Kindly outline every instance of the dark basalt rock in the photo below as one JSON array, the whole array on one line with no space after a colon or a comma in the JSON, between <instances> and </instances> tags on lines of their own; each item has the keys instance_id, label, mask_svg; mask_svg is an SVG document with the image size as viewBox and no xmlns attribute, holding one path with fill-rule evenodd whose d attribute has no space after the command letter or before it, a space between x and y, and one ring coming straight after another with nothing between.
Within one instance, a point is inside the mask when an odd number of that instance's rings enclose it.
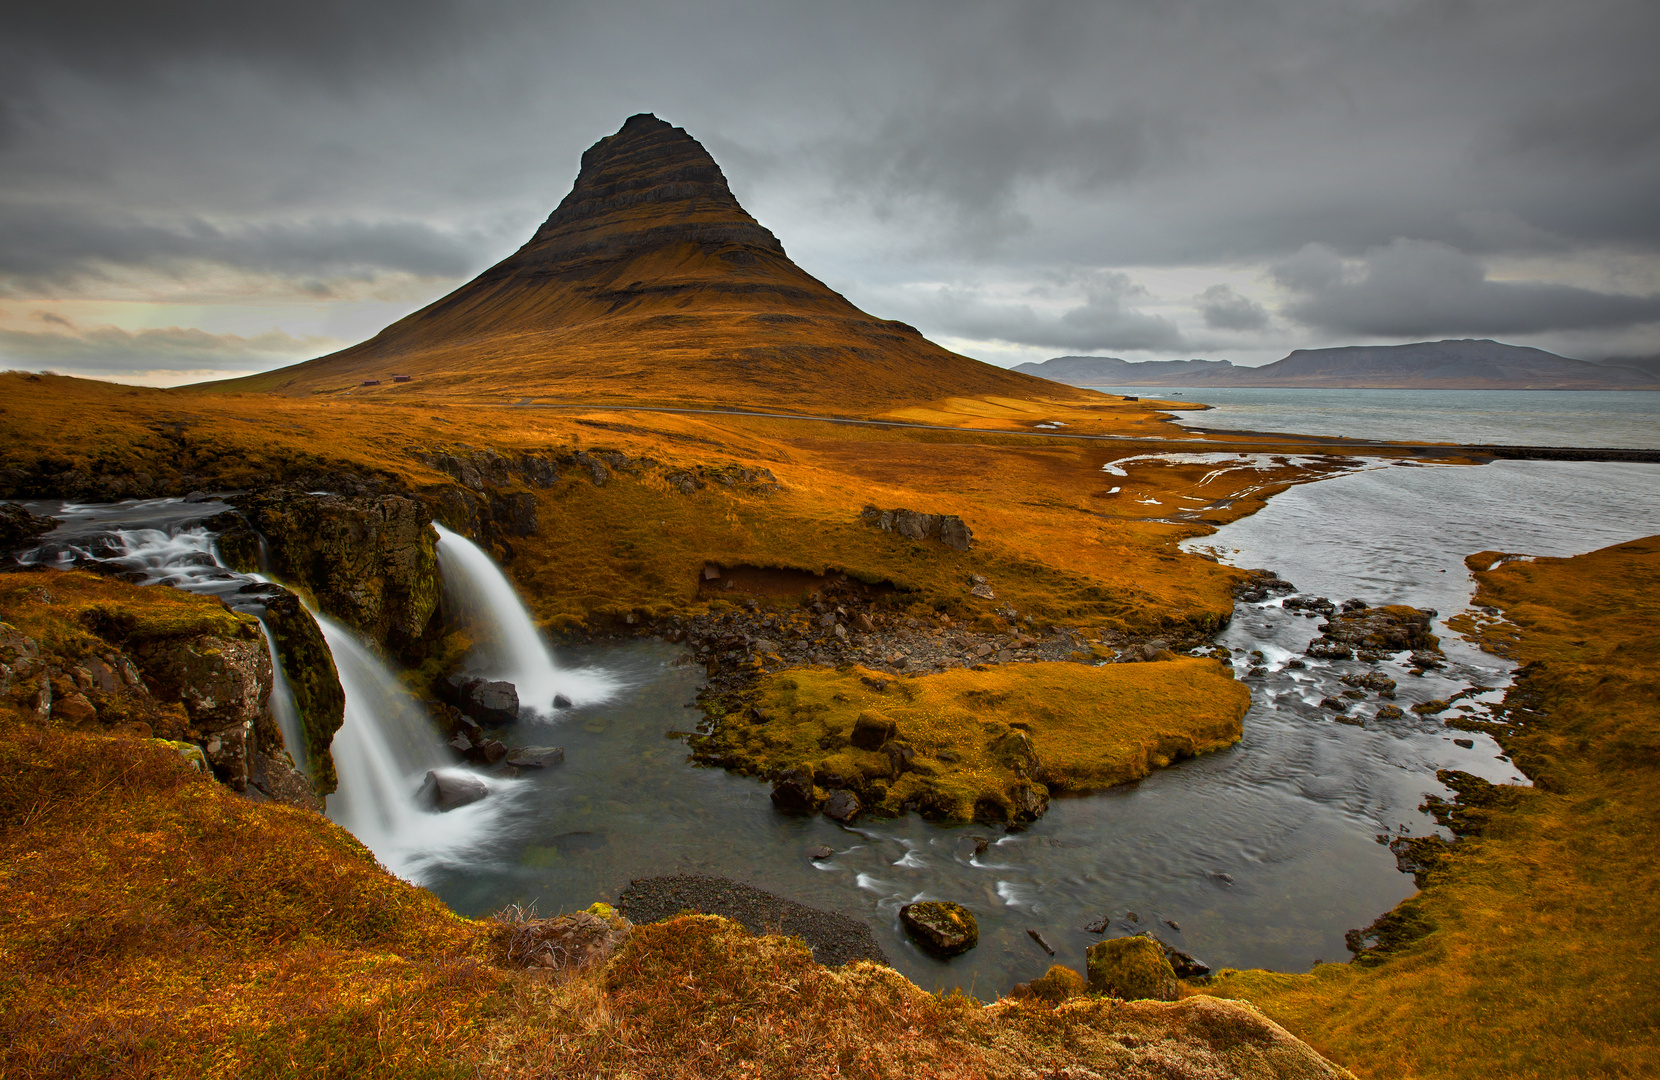
<instances>
[{"instance_id":1,"label":"dark basalt rock","mask_svg":"<svg viewBox=\"0 0 1660 1080\"><path fill-rule=\"evenodd\" d=\"M787 813L812 813L818 808L818 799L810 770L798 767L785 771L776 782L771 793L772 802L776 808Z\"/></svg>"},{"instance_id":2,"label":"dark basalt rock","mask_svg":"<svg viewBox=\"0 0 1660 1080\"><path fill-rule=\"evenodd\" d=\"M971 911L959 904L943 901L924 901L907 904L899 910L901 922L907 932L926 951L936 956L944 958L960 954L976 946L978 942L978 926Z\"/></svg>"},{"instance_id":3,"label":"dark basalt rock","mask_svg":"<svg viewBox=\"0 0 1660 1080\"><path fill-rule=\"evenodd\" d=\"M488 788L481 779L462 773L429 771L416 797L418 805L444 812L481 800L488 795Z\"/></svg>"},{"instance_id":4,"label":"dark basalt rock","mask_svg":"<svg viewBox=\"0 0 1660 1080\"><path fill-rule=\"evenodd\" d=\"M850 822L858 816L862 808L858 798L853 792L845 789L839 789L832 792L826 801L823 810L825 815L837 821L845 823Z\"/></svg>"},{"instance_id":5,"label":"dark basalt rock","mask_svg":"<svg viewBox=\"0 0 1660 1080\"><path fill-rule=\"evenodd\" d=\"M36 516L22 506L7 502L0 502L0 553L31 545L40 537L54 530L59 524L58 519Z\"/></svg>"},{"instance_id":6,"label":"dark basalt rock","mask_svg":"<svg viewBox=\"0 0 1660 1080\"><path fill-rule=\"evenodd\" d=\"M904 509L882 510L868 505L861 513L861 518L885 532L895 533L913 540L935 540L954 550L968 551L972 543L972 532L959 516L930 514Z\"/></svg>"},{"instance_id":7,"label":"dark basalt rock","mask_svg":"<svg viewBox=\"0 0 1660 1080\"><path fill-rule=\"evenodd\" d=\"M514 748L508 751L505 760L508 765L520 768L542 768L562 763L564 759L563 748L527 746Z\"/></svg>"},{"instance_id":8,"label":"dark basalt rock","mask_svg":"<svg viewBox=\"0 0 1660 1080\"><path fill-rule=\"evenodd\" d=\"M853 746L865 750L879 750L897 736L897 727L892 720L876 712L866 711L860 713L855 722L850 737Z\"/></svg>"},{"instance_id":9,"label":"dark basalt rock","mask_svg":"<svg viewBox=\"0 0 1660 1080\"><path fill-rule=\"evenodd\" d=\"M518 721L520 708L516 688L512 683L462 675L450 675L433 684L434 693L440 700L457 708L461 713L486 726L502 726Z\"/></svg>"},{"instance_id":10,"label":"dark basalt rock","mask_svg":"<svg viewBox=\"0 0 1660 1080\"><path fill-rule=\"evenodd\" d=\"M1323 635L1309 646L1307 655L1321 656L1340 650L1362 650L1378 653L1408 651L1438 652L1438 639L1428 631L1436 611L1395 605L1380 608L1352 607L1361 601L1345 601L1343 612L1331 614L1328 622L1320 627Z\"/></svg>"},{"instance_id":11,"label":"dark basalt rock","mask_svg":"<svg viewBox=\"0 0 1660 1080\"><path fill-rule=\"evenodd\" d=\"M315 620L295 594L277 585L265 585L259 597L265 609L262 621L270 631L305 734L306 746L288 749L296 760L302 760L316 794L322 797L336 790L337 782L331 751L332 740L343 723L345 698L331 652Z\"/></svg>"}]
</instances>

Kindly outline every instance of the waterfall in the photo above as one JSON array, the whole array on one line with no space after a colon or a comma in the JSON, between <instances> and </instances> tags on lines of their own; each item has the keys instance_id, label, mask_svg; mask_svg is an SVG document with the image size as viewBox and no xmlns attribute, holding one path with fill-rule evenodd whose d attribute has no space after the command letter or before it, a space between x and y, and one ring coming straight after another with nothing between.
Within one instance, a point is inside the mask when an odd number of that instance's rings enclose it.
<instances>
[{"instance_id":1,"label":"waterfall","mask_svg":"<svg viewBox=\"0 0 1660 1080\"><path fill-rule=\"evenodd\" d=\"M287 750L296 768L303 772L308 771L307 745L296 701L286 676L273 634L262 618L260 625L266 641L273 671L273 682L267 709L277 724Z\"/></svg>"},{"instance_id":2,"label":"waterfall","mask_svg":"<svg viewBox=\"0 0 1660 1080\"><path fill-rule=\"evenodd\" d=\"M415 797L427 770L461 770L422 706L350 631L323 615L315 616L332 653L345 698L345 718L330 747L339 780L338 790L326 798L327 816L356 836L391 872L417 882L426 869L455 861L475 846L477 838L500 813L512 781L481 775L492 794L482 801L444 813L431 812L418 805Z\"/></svg>"},{"instance_id":3,"label":"waterfall","mask_svg":"<svg viewBox=\"0 0 1660 1080\"><path fill-rule=\"evenodd\" d=\"M522 707L543 714L552 713L555 694L563 695L575 706L598 703L613 697L620 687L614 679L594 669L560 670L546 639L531 618L511 583L487 553L463 536L434 523L441 539L436 547L444 584L444 602L451 619L470 621L478 636L470 662L470 673L514 683Z\"/></svg>"}]
</instances>

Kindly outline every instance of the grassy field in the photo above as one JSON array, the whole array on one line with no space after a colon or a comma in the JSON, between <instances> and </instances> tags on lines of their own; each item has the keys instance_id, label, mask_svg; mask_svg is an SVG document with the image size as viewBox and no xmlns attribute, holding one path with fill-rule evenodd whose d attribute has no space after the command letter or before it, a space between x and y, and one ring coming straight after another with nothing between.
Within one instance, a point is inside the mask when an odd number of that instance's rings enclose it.
<instances>
[{"instance_id":1,"label":"grassy field","mask_svg":"<svg viewBox=\"0 0 1660 1080\"><path fill-rule=\"evenodd\" d=\"M1366 1078L1538 1078L1654 1076L1660 1054L1660 926L1652 916L1660 875L1660 659L1653 646L1653 628L1660 619L1660 536L1573 558L1510 562L1479 572L1477 603L1502 609L1505 618L1482 628L1492 647L1526 665L1507 699L1509 724L1493 731L1504 749L1535 783L1532 789L1492 789L1471 778L1450 777L1466 798L1449 819L1462 837L1446 851L1424 853L1431 864L1421 891L1379 924L1379 945L1354 964L1320 966L1311 974L1227 973L1205 991L1250 1000L1333 1059ZM1471 567L1486 567L1492 559L1475 557Z\"/></svg>"}]
</instances>

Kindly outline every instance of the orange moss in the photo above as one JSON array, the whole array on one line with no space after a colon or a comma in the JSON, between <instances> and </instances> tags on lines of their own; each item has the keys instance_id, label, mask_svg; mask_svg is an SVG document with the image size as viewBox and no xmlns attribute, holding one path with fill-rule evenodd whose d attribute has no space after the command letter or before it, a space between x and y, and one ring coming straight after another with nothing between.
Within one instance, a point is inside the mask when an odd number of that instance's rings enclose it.
<instances>
[{"instance_id":1,"label":"orange moss","mask_svg":"<svg viewBox=\"0 0 1660 1080\"><path fill-rule=\"evenodd\" d=\"M1250 692L1214 661L1184 658L1166 662L1096 666L1074 663L1001 664L987 670L954 669L921 677L896 679L866 670L795 669L763 678L750 713L725 716L713 735L693 742L701 755L746 772L769 775L804 764L817 777L840 776L840 785L862 791L868 808L891 816L912 805L941 820L1016 817L1021 800L1016 788L1033 785L1040 797L1051 791L1083 792L1135 780L1178 760L1229 746L1239 739ZM894 741L913 750L915 758L898 775L886 751L856 746L855 729L866 717L896 726Z\"/></svg>"}]
</instances>

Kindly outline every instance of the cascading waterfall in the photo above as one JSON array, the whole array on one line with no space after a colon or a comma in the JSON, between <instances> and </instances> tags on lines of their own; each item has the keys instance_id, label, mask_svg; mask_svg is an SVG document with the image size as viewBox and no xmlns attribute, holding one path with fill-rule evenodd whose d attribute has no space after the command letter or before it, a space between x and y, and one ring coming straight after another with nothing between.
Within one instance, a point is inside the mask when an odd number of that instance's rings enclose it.
<instances>
[{"instance_id":1,"label":"cascading waterfall","mask_svg":"<svg viewBox=\"0 0 1660 1080\"><path fill-rule=\"evenodd\" d=\"M487 776L481 777L492 790L488 799L441 814L420 807L415 797L427 770L460 770L426 712L385 666L349 630L325 616L315 616L332 653L346 701L344 722L330 746L340 785L326 800L328 816L356 836L393 872L414 881L429 867L453 861L489 827L513 781Z\"/></svg>"},{"instance_id":2,"label":"cascading waterfall","mask_svg":"<svg viewBox=\"0 0 1660 1080\"><path fill-rule=\"evenodd\" d=\"M437 550L444 586L443 601L453 621L468 620L480 636L469 663L473 674L514 683L522 708L543 714L552 713L555 695L563 695L575 706L599 703L613 697L620 688L614 678L593 669L561 670L548 643L528 613L513 586L490 556L468 539L435 523L440 539Z\"/></svg>"},{"instance_id":3,"label":"cascading waterfall","mask_svg":"<svg viewBox=\"0 0 1660 1080\"><path fill-rule=\"evenodd\" d=\"M308 772L307 745L295 697L288 682L272 632L262 618L260 625L265 638L272 665L273 683L268 703L268 710L277 724L286 748L295 767L302 772Z\"/></svg>"},{"instance_id":4,"label":"cascading waterfall","mask_svg":"<svg viewBox=\"0 0 1660 1080\"><path fill-rule=\"evenodd\" d=\"M357 836L392 871L415 881L436 865L461 865L480 854L495 821L510 804L516 780L482 776L492 793L485 800L442 814L419 807L416 796L427 770L462 771L424 710L380 660L348 629L313 611L334 660L346 699L344 723L330 746L340 782L336 792L326 798L327 815ZM218 557L213 534L199 522L229 506L168 499L132 503L96 505L67 504L50 510L66 524L20 561L69 569L92 561L119 568L122 576L143 584L163 584L220 597L233 608L259 614L260 590L247 588L268 579L233 571ZM269 708L297 767L306 767L306 744L301 720L271 633L261 622L273 666L273 688ZM267 563L261 537L261 563Z\"/></svg>"}]
</instances>

